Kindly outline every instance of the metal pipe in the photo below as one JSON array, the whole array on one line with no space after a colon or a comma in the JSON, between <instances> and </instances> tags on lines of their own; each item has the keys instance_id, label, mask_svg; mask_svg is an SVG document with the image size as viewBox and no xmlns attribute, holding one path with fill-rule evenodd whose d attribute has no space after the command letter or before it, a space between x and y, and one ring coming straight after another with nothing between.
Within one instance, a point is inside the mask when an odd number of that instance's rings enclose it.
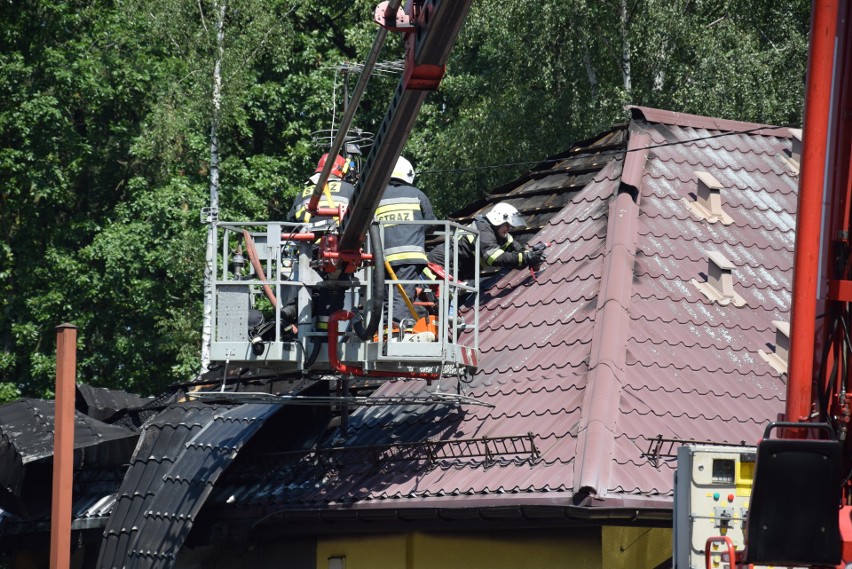
<instances>
[{"instance_id":1,"label":"metal pipe","mask_svg":"<svg viewBox=\"0 0 852 569\"><path fill-rule=\"evenodd\" d=\"M832 82L834 55L834 44L837 28L838 0L813 0L808 67L801 175L798 202L791 325L790 350L786 407L786 420L794 422L807 420L810 415L814 374L814 343L816 322L817 282L821 253L820 247L821 219Z\"/></svg>"},{"instance_id":2,"label":"metal pipe","mask_svg":"<svg viewBox=\"0 0 852 569\"><path fill-rule=\"evenodd\" d=\"M54 426L54 449L52 490L50 564L50 569L66 569L70 567L74 446L75 395L77 326L66 323L57 327L56 388Z\"/></svg>"},{"instance_id":3,"label":"metal pipe","mask_svg":"<svg viewBox=\"0 0 852 569\"><path fill-rule=\"evenodd\" d=\"M335 159L342 148L361 98L374 68L386 37L388 30L380 26L375 38L350 100L346 102L346 109L338 131L334 139L327 159L307 207L308 211L312 213L316 210L322 192L329 178ZM399 8L402 0L390 0L385 14L394 14Z\"/></svg>"},{"instance_id":4,"label":"metal pipe","mask_svg":"<svg viewBox=\"0 0 852 569\"><path fill-rule=\"evenodd\" d=\"M440 379L440 373L400 372L379 370L365 371L362 367L345 365L340 361L337 352L337 345L339 333L338 328L338 322L351 320L355 315L352 311L340 310L332 314L329 319L328 326L328 357L329 363L333 369L344 376L373 377L383 377L406 378L422 379L433 380Z\"/></svg>"}]
</instances>

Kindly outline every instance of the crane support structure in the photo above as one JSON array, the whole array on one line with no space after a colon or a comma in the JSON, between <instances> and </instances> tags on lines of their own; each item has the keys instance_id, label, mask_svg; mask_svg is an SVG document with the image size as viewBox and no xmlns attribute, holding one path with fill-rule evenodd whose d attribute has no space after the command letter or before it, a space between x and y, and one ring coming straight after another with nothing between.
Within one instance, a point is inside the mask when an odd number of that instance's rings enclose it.
<instances>
[{"instance_id":1,"label":"crane support structure","mask_svg":"<svg viewBox=\"0 0 852 569\"><path fill-rule=\"evenodd\" d=\"M341 223L342 229L338 249L346 251L358 250L363 243L381 197L390 180L392 170L403 148L428 91L437 89L454 42L472 4L472 0L426 0L410 3L412 12L407 15L412 27L406 33L406 63L404 75L397 86L394 96L376 136L375 143L365 162L348 209ZM397 27L403 17L396 17L393 22L383 24L395 29L409 29Z\"/></svg>"},{"instance_id":2,"label":"crane support structure","mask_svg":"<svg viewBox=\"0 0 852 569\"><path fill-rule=\"evenodd\" d=\"M827 149L829 141L829 129L835 59L834 54L839 2L835 0L817 0L813 4L802 156L797 222L791 326L791 343L786 415L787 421L807 421L811 413L813 379L818 289L818 276L823 268L819 266L825 259L821 246L823 223L823 203L827 196Z\"/></svg>"}]
</instances>

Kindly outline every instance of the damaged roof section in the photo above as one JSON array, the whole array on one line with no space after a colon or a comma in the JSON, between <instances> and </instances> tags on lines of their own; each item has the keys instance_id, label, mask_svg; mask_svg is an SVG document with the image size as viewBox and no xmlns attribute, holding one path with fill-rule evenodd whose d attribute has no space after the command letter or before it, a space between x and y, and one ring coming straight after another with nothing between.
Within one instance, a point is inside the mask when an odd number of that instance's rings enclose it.
<instances>
[{"instance_id":1,"label":"damaged roof section","mask_svg":"<svg viewBox=\"0 0 852 569\"><path fill-rule=\"evenodd\" d=\"M6 524L6 532L13 531L9 526L19 521L26 529L45 520L50 510L50 493L43 490L51 484L54 437L54 402L34 399L21 399L0 407L0 470L0 520ZM83 496L82 487L90 481L96 486L103 488L103 481L108 479L113 485L105 494L113 493L121 475L107 474L117 468L121 470L131 454L138 435L134 430L100 421L77 411L74 420L75 469L91 471L102 470L104 475L82 475L76 480L74 512L81 515L100 497Z\"/></svg>"}]
</instances>

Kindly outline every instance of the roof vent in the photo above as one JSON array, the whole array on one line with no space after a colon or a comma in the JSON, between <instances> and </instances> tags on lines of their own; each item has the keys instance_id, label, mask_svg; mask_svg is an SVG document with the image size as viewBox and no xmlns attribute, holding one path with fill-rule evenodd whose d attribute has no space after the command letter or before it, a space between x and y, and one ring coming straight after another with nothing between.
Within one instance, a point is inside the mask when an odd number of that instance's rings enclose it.
<instances>
[{"instance_id":1,"label":"roof vent","mask_svg":"<svg viewBox=\"0 0 852 569\"><path fill-rule=\"evenodd\" d=\"M708 261L707 281L700 283L692 278L691 283L711 301L724 305L732 303L738 307L744 306L747 302L733 290L733 271L735 267L723 254L713 251L707 251Z\"/></svg>"},{"instance_id":2,"label":"roof vent","mask_svg":"<svg viewBox=\"0 0 852 569\"><path fill-rule=\"evenodd\" d=\"M801 157L803 144L802 143L802 129L790 129L792 137L791 159L797 163L797 164L801 164Z\"/></svg>"},{"instance_id":3,"label":"roof vent","mask_svg":"<svg viewBox=\"0 0 852 569\"><path fill-rule=\"evenodd\" d=\"M796 175L799 173L801 162L801 158L803 145L802 140L802 129L788 129L791 135L791 143L790 156L788 157L785 152L782 157L788 164Z\"/></svg>"},{"instance_id":4,"label":"roof vent","mask_svg":"<svg viewBox=\"0 0 852 569\"><path fill-rule=\"evenodd\" d=\"M759 349L759 355L779 373L786 373L788 369L788 360L790 344L790 326L788 322L780 321L773 321L772 324L776 327L775 349L773 353L767 353Z\"/></svg>"},{"instance_id":5,"label":"roof vent","mask_svg":"<svg viewBox=\"0 0 852 569\"><path fill-rule=\"evenodd\" d=\"M733 223L733 219L725 213L722 207L721 191L722 185L712 174L702 171L694 171L697 179L696 197L696 201L691 201L684 197L683 200L687 207L698 217L711 223L720 222L726 225Z\"/></svg>"}]
</instances>

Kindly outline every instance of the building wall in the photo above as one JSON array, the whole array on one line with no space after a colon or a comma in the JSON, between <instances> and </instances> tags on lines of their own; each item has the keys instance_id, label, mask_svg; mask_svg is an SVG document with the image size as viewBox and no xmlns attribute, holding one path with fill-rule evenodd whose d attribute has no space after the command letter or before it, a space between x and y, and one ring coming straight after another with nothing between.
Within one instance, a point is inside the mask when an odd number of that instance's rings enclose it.
<instances>
[{"instance_id":1,"label":"building wall","mask_svg":"<svg viewBox=\"0 0 852 569\"><path fill-rule=\"evenodd\" d=\"M602 529L602 553L603 569L632 569L636 568L653 569L660 566L666 561L672 558L673 544L673 533L671 528L613 527L609 526Z\"/></svg>"},{"instance_id":2,"label":"building wall","mask_svg":"<svg viewBox=\"0 0 852 569\"><path fill-rule=\"evenodd\" d=\"M672 531L666 528L605 527L601 528L576 528L557 530L453 533L437 532L415 532L402 534L329 537L319 538L317 542L316 569L591 569L654 569L672 557Z\"/></svg>"},{"instance_id":3,"label":"building wall","mask_svg":"<svg viewBox=\"0 0 852 569\"><path fill-rule=\"evenodd\" d=\"M313 538L288 540L269 540L262 543L251 543L243 547L236 547L232 544L220 544L195 548L183 547L179 553L174 569L313 569L317 562L315 558L316 546Z\"/></svg>"},{"instance_id":4,"label":"building wall","mask_svg":"<svg viewBox=\"0 0 852 569\"><path fill-rule=\"evenodd\" d=\"M316 569L552 569L556 568L589 569L602 568L600 532L596 527L557 531L533 531L529 530L498 532L433 533L417 532L387 536L368 536L319 539L317 545Z\"/></svg>"},{"instance_id":5,"label":"building wall","mask_svg":"<svg viewBox=\"0 0 852 569\"><path fill-rule=\"evenodd\" d=\"M181 550L174 569L364 569L657 569L672 557L672 532L670 528L599 527L538 530L431 532L415 532L388 534L369 534L289 539L264 538L254 540L242 548L222 544Z\"/></svg>"}]
</instances>

